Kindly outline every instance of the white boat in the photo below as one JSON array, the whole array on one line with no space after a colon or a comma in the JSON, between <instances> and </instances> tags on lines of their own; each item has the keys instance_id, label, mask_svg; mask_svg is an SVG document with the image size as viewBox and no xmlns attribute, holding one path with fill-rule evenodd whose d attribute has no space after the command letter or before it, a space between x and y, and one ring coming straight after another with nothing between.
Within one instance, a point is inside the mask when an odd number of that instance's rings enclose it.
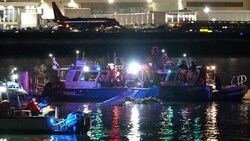
<instances>
[{"instance_id":1,"label":"white boat","mask_svg":"<svg viewBox=\"0 0 250 141\"><path fill-rule=\"evenodd\" d=\"M128 87L129 86L124 84L130 83L121 71L117 71L113 69L107 69L103 70L99 64L95 63L91 63L85 60L76 60L76 65L71 67L63 68L55 68L61 80L59 84L55 85L51 83L47 83L44 88L43 95L45 97L49 97L55 100L77 100L100 101L104 101L120 95L127 92L129 89L136 92L130 97L137 98L141 98L153 96L158 96L158 87L153 87L145 88L140 85ZM142 82L142 80L140 84L144 82Z\"/></svg>"},{"instance_id":2,"label":"white boat","mask_svg":"<svg viewBox=\"0 0 250 141\"><path fill-rule=\"evenodd\" d=\"M57 110L55 111L55 115L51 116L50 114L46 114L51 107L46 107L43 109L41 109L41 114L34 116L30 110L23 109L26 104L26 97L28 93L24 91L21 86L15 83L10 83L0 82L0 96L1 100L0 107L0 133L16 134L17 133L37 134L48 133L62 133L66 134L73 133L86 133L90 126L90 116L91 112L86 108L82 111L78 111L71 113L64 119L59 119Z\"/></svg>"}]
</instances>

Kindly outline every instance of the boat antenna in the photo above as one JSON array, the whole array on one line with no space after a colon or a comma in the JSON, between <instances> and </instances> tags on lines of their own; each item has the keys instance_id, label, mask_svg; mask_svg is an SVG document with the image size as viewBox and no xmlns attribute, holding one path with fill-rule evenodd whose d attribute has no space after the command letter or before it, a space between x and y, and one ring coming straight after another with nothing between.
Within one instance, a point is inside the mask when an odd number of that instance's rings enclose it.
<instances>
[{"instance_id":1,"label":"boat antenna","mask_svg":"<svg viewBox=\"0 0 250 141\"><path fill-rule=\"evenodd\" d=\"M115 65L116 63L116 53L114 51L114 56L113 61Z\"/></svg>"},{"instance_id":2,"label":"boat antenna","mask_svg":"<svg viewBox=\"0 0 250 141\"><path fill-rule=\"evenodd\" d=\"M110 61L109 56L107 52L107 57L109 63Z\"/></svg>"},{"instance_id":3,"label":"boat antenna","mask_svg":"<svg viewBox=\"0 0 250 141\"><path fill-rule=\"evenodd\" d=\"M85 52L83 52L82 59L83 60L84 60Z\"/></svg>"}]
</instances>

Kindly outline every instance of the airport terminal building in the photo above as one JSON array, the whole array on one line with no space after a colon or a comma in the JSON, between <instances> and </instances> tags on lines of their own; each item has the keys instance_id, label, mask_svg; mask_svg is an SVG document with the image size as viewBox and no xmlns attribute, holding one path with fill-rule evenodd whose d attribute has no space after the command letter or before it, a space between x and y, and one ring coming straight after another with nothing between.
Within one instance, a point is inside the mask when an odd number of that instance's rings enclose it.
<instances>
[{"instance_id":1,"label":"airport terminal building","mask_svg":"<svg viewBox=\"0 0 250 141\"><path fill-rule=\"evenodd\" d=\"M61 11L65 16L73 18L82 17L82 18L101 17L114 18L122 25L148 25L153 24L153 25L169 23L173 23L187 21L205 21L209 20L214 21L250 21L250 0L174 0L62 0L58 1L52 0L0 0L0 29L25 28L29 27L34 28L49 26L53 26L53 22L51 22L54 17L51 1L55 1Z\"/></svg>"}]
</instances>

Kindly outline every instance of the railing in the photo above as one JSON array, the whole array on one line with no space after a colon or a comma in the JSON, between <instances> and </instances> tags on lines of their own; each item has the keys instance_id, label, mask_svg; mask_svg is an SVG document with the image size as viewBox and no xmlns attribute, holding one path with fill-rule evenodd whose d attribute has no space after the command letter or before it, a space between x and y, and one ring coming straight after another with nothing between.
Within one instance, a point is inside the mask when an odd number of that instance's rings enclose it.
<instances>
[{"instance_id":1,"label":"railing","mask_svg":"<svg viewBox=\"0 0 250 141\"><path fill-rule=\"evenodd\" d=\"M246 75L235 75L237 76L233 76L233 78L231 80L231 85L234 85L239 86L245 84L243 83L247 81L247 79Z\"/></svg>"}]
</instances>

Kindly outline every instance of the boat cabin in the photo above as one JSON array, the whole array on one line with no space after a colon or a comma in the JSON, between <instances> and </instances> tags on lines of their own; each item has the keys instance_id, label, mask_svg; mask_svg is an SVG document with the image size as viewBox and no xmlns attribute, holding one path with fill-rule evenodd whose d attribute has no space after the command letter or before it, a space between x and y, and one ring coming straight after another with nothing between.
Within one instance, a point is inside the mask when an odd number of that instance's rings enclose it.
<instances>
[{"instance_id":1,"label":"boat cabin","mask_svg":"<svg viewBox=\"0 0 250 141\"><path fill-rule=\"evenodd\" d=\"M101 69L100 65L95 63L94 64L83 60L77 60L76 62L76 66L65 69L62 68L58 69L58 76L59 76L61 81L64 81L65 88L68 89L74 89L89 88L93 88L100 87L100 83L98 83L99 78L101 75Z\"/></svg>"},{"instance_id":2,"label":"boat cabin","mask_svg":"<svg viewBox=\"0 0 250 141\"><path fill-rule=\"evenodd\" d=\"M7 100L9 101L10 105L16 109L23 109L26 105L26 104L28 97L28 93L24 90L22 86L14 82L0 82L0 101Z\"/></svg>"}]
</instances>

